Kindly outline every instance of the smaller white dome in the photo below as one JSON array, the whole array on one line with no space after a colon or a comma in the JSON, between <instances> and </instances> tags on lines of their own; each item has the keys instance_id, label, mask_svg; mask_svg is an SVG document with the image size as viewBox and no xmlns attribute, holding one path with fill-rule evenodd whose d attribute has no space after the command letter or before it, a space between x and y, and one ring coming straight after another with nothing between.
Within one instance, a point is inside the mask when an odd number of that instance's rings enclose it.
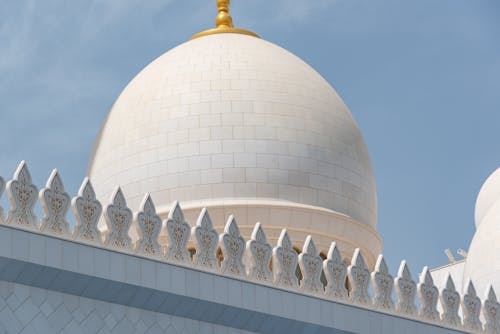
<instances>
[{"instance_id":1,"label":"smaller white dome","mask_svg":"<svg viewBox=\"0 0 500 334\"><path fill-rule=\"evenodd\" d=\"M500 243L497 241L500 240L500 168L493 173L487 178L480 191L476 202L475 217L476 231L470 245L465 265L463 277L463 282L467 282L471 279L480 295L486 292L487 287L491 284L496 292L500 291ZM466 285L464 284L464 290Z\"/></svg>"},{"instance_id":2,"label":"smaller white dome","mask_svg":"<svg viewBox=\"0 0 500 334\"><path fill-rule=\"evenodd\" d=\"M499 168L491 174L487 179L481 188L476 200L475 209L475 223L477 229L492 207L500 198L500 168Z\"/></svg>"}]
</instances>

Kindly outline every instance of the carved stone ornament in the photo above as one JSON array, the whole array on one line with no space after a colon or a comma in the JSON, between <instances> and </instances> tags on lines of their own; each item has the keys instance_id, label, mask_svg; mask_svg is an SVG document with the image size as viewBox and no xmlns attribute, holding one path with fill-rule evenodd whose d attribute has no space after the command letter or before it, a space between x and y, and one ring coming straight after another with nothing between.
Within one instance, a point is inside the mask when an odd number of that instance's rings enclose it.
<instances>
[{"instance_id":1,"label":"carved stone ornament","mask_svg":"<svg viewBox=\"0 0 500 334\"><path fill-rule=\"evenodd\" d=\"M422 319L429 321L439 321L439 313L437 310L437 303L439 296L439 292L436 286L434 285L433 280L428 267L424 267L422 272L420 275L420 280L417 286L417 290L421 306L420 308L419 315Z\"/></svg>"},{"instance_id":2,"label":"carved stone ornament","mask_svg":"<svg viewBox=\"0 0 500 334\"><path fill-rule=\"evenodd\" d=\"M168 236L167 259L173 261L188 264L190 264L190 256L187 250L187 244L190 234L190 226L186 222L182 211L178 202L176 200L172 206L166 223L166 227Z\"/></svg>"},{"instance_id":3,"label":"carved stone ornament","mask_svg":"<svg viewBox=\"0 0 500 334\"><path fill-rule=\"evenodd\" d=\"M298 279L296 275L296 271L298 260L298 253L293 249L292 244L286 229L283 229L278 240L277 246L273 248L273 262L274 284L277 286L294 289L298 288Z\"/></svg>"},{"instance_id":4,"label":"carved stone ornament","mask_svg":"<svg viewBox=\"0 0 500 334\"><path fill-rule=\"evenodd\" d=\"M370 273L366 266L365 261L358 247L354 252L351 264L347 270L349 280L351 288L351 291L349 296L349 300L354 303L368 305L372 301L368 292L368 287L370 279Z\"/></svg>"},{"instance_id":5,"label":"carved stone ornament","mask_svg":"<svg viewBox=\"0 0 500 334\"><path fill-rule=\"evenodd\" d=\"M325 294L330 297L341 300L345 300L348 296L348 292L346 287L347 267L345 263L343 262L342 257L335 242L332 242L328 252L327 258L323 262L323 269L327 282L325 290Z\"/></svg>"},{"instance_id":6,"label":"carved stone ornament","mask_svg":"<svg viewBox=\"0 0 500 334\"><path fill-rule=\"evenodd\" d=\"M203 208L197 221L196 226L192 227L191 233L196 241L196 252L193 257L193 262L195 266L202 267L214 270L218 267L218 262L215 255L218 242L218 235L214 228L210 217L206 208Z\"/></svg>"},{"instance_id":7,"label":"carved stone ornament","mask_svg":"<svg viewBox=\"0 0 500 334\"><path fill-rule=\"evenodd\" d=\"M318 252L311 236L310 235L306 237L302 252L298 257L298 261L301 271L302 275L302 279L300 282L300 289L304 291L315 293L324 293L323 286L320 280L322 271L322 260L318 253Z\"/></svg>"},{"instance_id":8,"label":"carved stone ornament","mask_svg":"<svg viewBox=\"0 0 500 334\"><path fill-rule=\"evenodd\" d=\"M5 184L4 180L0 175L0 199L2 195L5 188ZM0 222L3 222L4 220L3 209L1 205L0 207Z\"/></svg>"},{"instance_id":9,"label":"carved stone ornament","mask_svg":"<svg viewBox=\"0 0 500 334\"><path fill-rule=\"evenodd\" d=\"M256 223L256 224L251 235L251 240L247 241L246 246L247 253L249 257L249 264L248 275L250 279L267 282L271 281L270 261L272 256L272 247L268 243L263 229L260 223Z\"/></svg>"},{"instance_id":10,"label":"carved stone ornament","mask_svg":"<svg viewBox=\"0 0 500 334\"><path fill-rule=\"evenodd\" d=\"M228 219L224 229L224 233L220 235L219 240L223 256L223 260L221 264L221 273L239 276L245 276L245 268L242 262L242 258L245 250L245 240L241 236L235 218L231 215Z\"/></svg>"},{"instance_id":11,"label":"carved stone ornament","mask_svg":"<svg viewBox=\"0 0 500 334\"><path fill-rule=\"evenodd\" d=\"M76 219L76 223L73 235L74 238L94 243L101 244L102 240L100 231L97 226L102 210L102 206L96 198L95 192L89 179L86 176L79 190L78 195L72 199L72 206Z\"/></svg>"},{"instance_id":12,"label":"carved stone ornament","mask_svg":"<svg viewBox=\"0 0 500 334\"><path fill-rule=\"evenodd\" d=\"M416 284L413 280L406 261L403 260L400 265L398 272L398 276L395 278L394 283L395 290L398 297L398 301L396 305L396 310L397 312L405 315L414 316L417 314L417 309L415 303L416 290L417 290Z\"/></svg>"},{"instance_id":13,"label":"carved stone ornament","mask_svg":"<svg viewBox=\"0 0 500 334\"><path fill-rule=\"evenodd\" d=\"M66 193L60 176L56 169L54 169L51 174L47 182L46 187L41 190L39 194L41 205L44 212L44 216L41 221L40 230L45 233L53 234L66 235L70 234L69 228L69 224L66 220L66 214L68 210L70 201L70 196Z\"/></svg>"},{"instance_id":14,"label":"carved stone ornament","mask_svg":"<svg viewBox=\"0 0 500 334\"><path fill-rule=\"evenodd\" d=\"M6 186L8 196L11 204L11 208L5 221L6 224L14 224L22 226L29 229L38 230L38 226L36 220L36 216L33 211L34 206L36 203L38 191L36 187L32 182L32 179L25 161L22 161L17 168L14 174L13 180L9 181Z\"/></svg>"},{"instance_id":15,"label":"carved stone ornament","mask_svg":"<svg viewBox=\"0 0 500 334\"><path fill-rule=\"evenodd\" d=\"M107 246L119 249L132 250L132 244L131 239L128 234L132 221L133 213L128 207L124 196L120 187L118 187L113 193L111 203L105 207L104 216L107 228L107 236L104 243Z\"/></svg>"},{"instance_id":16,"label":"carved stone ornament","mask_svg":"<svg viewBox=\"0 0 500 334\"><path fill-rule=\"evenodd\" d=\"M487 295L487 299L484 301L483 308L483 314L485 321L484 327L485 333L497 334L500 333L500 305L497 301L496 295L492 286L489 286Z\"/></svg>"},{"instance_id":17,"label":"carved stone ornament","mask_svg":"<svg viewBox=\"0 0 500 334\"><path fill-rule=\"evenodd\" d=\"M466 293L463 297L461 302L463 317L463 325L465 329L474 331L478 331L482 329L482 325L480 319L481 305L481 301L477 294L473 283L469 280L467 287Z\"/></svg>"},{"instance_id":18,"label":"carved stone ornament","mask_svg":"<svg viewBox=\"0 0 500 334\"><path fill-rule=\"evenodd\" d=\"M458 314L460 303L460 296L456 289L453 281L450 274L448 275L445 288L441 291L440 298L441 305L443 310L442 317L442 321L446 324L450 326L456 327L461 325L461 320Z\"/></svg>"},{"instance_id":19,"label":"carved stone ornament","mask_svg":"<svg viewBox=\"0 0 500 334\"><path fill-rule=\"evenodd\" d=\"M141 254L159 257L163 255L161 247L158 241L158 239L162 226L161 218L157 215L156 210L150 195L146 194L140 207L140 212L136 214L135 218L137 225L137 230L139 237L136 243L135 252Z\"/></svg>"},{"instance_id":20,"label":"carved stone ornament","mask_svg":"<svg viewBox=\"0 0 500 334\"><path fill-rule=\"evenodd\" d=\"M374 272L372 272L371 277L373 287L375 296L374 297L373 303L375 307L380 309L387 310L392 310L394 307L394 303L391 297L394 283L393 277L389 273L389 271L383 255L379 255L376 263Z\"/></svg>"}]
</instances>

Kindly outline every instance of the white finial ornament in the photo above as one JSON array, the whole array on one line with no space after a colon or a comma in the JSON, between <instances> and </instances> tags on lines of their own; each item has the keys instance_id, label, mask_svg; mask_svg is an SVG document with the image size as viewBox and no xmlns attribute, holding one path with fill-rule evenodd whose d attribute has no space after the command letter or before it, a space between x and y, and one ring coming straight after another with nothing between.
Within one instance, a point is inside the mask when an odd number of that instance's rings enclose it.
<instances>
[{"instance_id":1,"label":"white finial ornament","mask_svg":"<svg viewBox=\"0 0 500 334\"><path fill-rule=\"evenodd\" d=\"M389 273L389 271L383 255L379 255L376 263L374 272L371 274L371 278L375 294L373 302L374 306L381 309L388 310L392 310L394 307L394 303L391 297L394 283L393 278Z\"/></svg>"},{"instance_id":2,"label":"white finial ornament","mask_svg":"<svg viewBox=\"0 0 500 334\"><path fill-rule=\"evenodd\" d=\"M112 196L111 204L107 205L104 211L104 216L107 227L107 235L104 244L111 247L120 249L131 250L132 246L131 240L128 234L132 221L133 213L128 207L124 196L120 187L118 187L114 192Z\"/></svg>"},{"instance_id":3,"label":"white finial ornament","mask_svg":"<svg viewBox=\"0 0 500 334\"><path fill-rule=\"evenodd\" d=\"M348 296L348 292L346 287L347 267L345 263L343 262L342 257L335 242L332 242L328 252L327 257L323 262L323 269L327 282L325 290L325 294L336 299L345 300Z\"/></svg>"},{"instance_id":4,"label":"white finial ornament","mask_svg":"<svg viewBox=\"0 0 500 334\"><path fill-rule=\"evenodd\" d=\"M492 334L500 334L500 304L498 303L496 295L492 286L490 285L487 291L487 298L483 304L483 313L485 321L484 327L485 333Z\"/></svg>"},{"instance_id":5,"label":"white finial ornament","mask_svg":"<svg viewBox=\"0 0 500 334\"><path fill-rule=\"evenodd\" d=\"M239 276L245 276L245 268L242 262L242 258L245 250L245 240L241 236L235 218L231 215L228 219L223 234L220 235L219 239L221 248L223 255L223 260L221 264L221 273Z\"/></svg>"},{"instance_id":6,"label":"white finial ornament","mask_svg":"<svg viewBox=\"0 0 500 334\"><path fill-rule=\"evenodd\" d=\"M318 253L318 252L311 236L309 234L306 238L301 254L298 255L298 261L302 274L302 279L300 282L300 289L304 291L309 291L315 293L324 293L323 286L320 280L322 271L322 260Z\"/></svg>"},{"instance_id":7,"label":"white finial ornament","mask_svg":"<svg viewBox=\"0 0 500 334\"><path fill-rule=\"evenodd\" d=\"M41 221L40 230L45 233L64 235L70 235L69 224L66 220L66 214L68 210L70 201L69 195L65 192L63 184L58 171L54 168L47 182L46 187L41 190L39 195L42 208L45 214Z\"/></svg>"},{"instance_id":8,"label":"white finial ornament","mask_svg":"<svg viewBox=\"0 0 500 334\"><path fill-rule=\"evenodd\" d=\"M400 313L412 316L416 315L417 311L415 303L416 288L416 284L413 280L407 264L405 260L403 260L400 265L397 276L394 281L395 290L398 297L398 301L396 307L396 311Z\"/></svg>"},{"instance_id":9,"label":"white finial ornament","mask_svg":"<svg viewBox=\"0 0 500 334\"><path fill-rule=\"evenodd\" d=\"M278 240L277 246L273 248L273 263L274 285L294 289L298 288L298 279L296 275L296 271L298 260L298 254L293 248L288 234L285 228L283 229Z\"/></svg>"},{"instance_id":10,"label":"white finial ornament","mask_svg":"<svg viewBox=\"0 0 500 334\"><path fill-rule=\"evenodd\" d=\"M247 253L249 256L249 262L248 274L249 278L266 282L271 281L272 275L269 267L272 254L272 248L268 243L263 229L260 223L256 223L251 236L251 240L247 241L246 246Z\"/></svg>"},{"instance_id":11,"label":"white finial ornament","mask_svg":"<svg viewBox=\"0 0 500 334\"><path fill-rule=\"evenodd\" d=\"M96 198L95 192L89 179L86 176L79 190L78 195L72 199L72 206L76 219L76 224L73 235L74 239L79 239L94 243L100 244L102 243L101 234L97 226L97 224L102 212L102 206Z\"/></svg>"},{"instance_id":12,"label":"white finial ornament","mask_svg":"<svg viewBox=\"0 0 500 334\"><path fill-rule=\"evenodd\" d=\"M169 240L167 248L167 259L178 262L188 264L190 263L190 257L187 248L187 244L190 234L190 226L185 222L184 215L180 206L176 200L173 204L166 222L167 235Z\"/></svg>"},{"instance_id":13,"label":"white finial ornament","mask_svg":"<svg viewBox=\"0 0 500 334\"><path fill-rule=\"evenodd\" d=\"M6 224L14 224L22 226L29 229L38 230L38 227L33 209L37 199L37 195L38 191L36 187L32 182L31 176L25 161L21 161L14 174L13 180L9 181L6 186L8 196L11 204L11 208L5 221Z\"/></svg>"},{"instance_id":14,"label":"white finial ornament","mask_svg":"<svg viewBox=\"0 0 500 334\"><path fill-rule=\"evenodd\" d=\"M370 296L368 292L368 287L369 283L370 273L366 266L364 259L361 253L359 248L356 248L354 252L351 264L347 269L349 281L351 285L352 289L349 296L350 301L358 304L362 304L366 305L370 303Z\"/></svg>"},{"instance_id":15,"label":"white finial ornament","mask_svg":"<svg viewBox=\"0 0 500 334\"><path fill-rule=\"evenodd\" d=\"M477 295L475 288L471 280L469 279L467 287L467 292L463 297L461 302L463 315L463 324L465 329L468 330L477 331L482 329L482 325L480 319L481 305L481 301Z\"/></svg>"},{"instance_id":16,"label":"white finial ornament","mask_svg":"<svg viewBox=\"0 0 500 334\"><path fill-rule=\"evenodd\" d=\"M193 257L193 261L194 265L214 270L219 266L215 255L218 241L218 235L214 228L210 217L206 208L203 208L197 221L196 226L192 227L191 233L196 241L196 252Z\"/></svg>"},{"instance_id":17,"label":"white finial ornament","mask_svg":"<svg viewBox=\"0 0 500 334\"><path fill-rule=\"evenodd\" d=\"M140 237L136 244L135 251L140 254L159 257L163 255L161 247L159 244L158 239L162 226L162 222L159 216L157 215L156 210L150 195L146 194L141 205L139 214L137 212L135 219L137 223L138 234Z\"/></svg>"},{"instance_id":18,"label":"white finial ornament","mask_svg":"<svg viewBox=\"0 0 500 334\"><path fill-rule=\"evenodd\" d=\"M450 326L457 327L461 324L461 320L458 314L460 303L460 296L456 289L453 281L450 274L448 275L445 288L441 292L440 296L440 300L443 310L442 318L443 322Z\"/></svg>"},{"instance_id":19,"label":"white finial ornament","mask_svg":"<svg viewBox=\"0 0 500 334\"><path fill-rule=\"evenodd\" d=\"M434 285L433 280L428 267L424 267L422 272L420 275L420 280L417 286L417 290L419 298L421 305L419 316L423 319L429 321L439 321L439 313L437 310L437 303L439 296L439 292L436 286Z\"/></svg>"},{"instance_id":20,"label":"white finial ornament","mask_svg":"<svg viewBox=\"0 0 500 334\"><path fill-rule=\"evenodd\" d=\"M5 184L4 180L0 175L0 199L2 195L5 188ZM4 221L3 210L2 206L0 206L0 223Z\"/></svg>"}]
</instances>

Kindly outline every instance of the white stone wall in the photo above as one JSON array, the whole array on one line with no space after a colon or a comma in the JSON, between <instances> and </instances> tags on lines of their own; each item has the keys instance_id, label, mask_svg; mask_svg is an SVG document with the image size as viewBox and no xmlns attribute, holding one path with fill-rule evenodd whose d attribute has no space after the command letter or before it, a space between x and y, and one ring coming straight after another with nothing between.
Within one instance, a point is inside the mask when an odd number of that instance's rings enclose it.
<instances>
[{"instance_id":1,"label":"white stone wall","mask_svg":"<svg viewBox=\"0 0 500 334\"><path fill-rule=\"evenodd\" d=\"M0 333L19 333L54 334L58 333L85 334L97 333L102 334L125 334L129 333L140 334L164 333L169 334L195 334L199 333L208 334L246 334L251 332L176 316L110 303L58 292L8 282L0 281Z\"/></svg>"}]
</instances>

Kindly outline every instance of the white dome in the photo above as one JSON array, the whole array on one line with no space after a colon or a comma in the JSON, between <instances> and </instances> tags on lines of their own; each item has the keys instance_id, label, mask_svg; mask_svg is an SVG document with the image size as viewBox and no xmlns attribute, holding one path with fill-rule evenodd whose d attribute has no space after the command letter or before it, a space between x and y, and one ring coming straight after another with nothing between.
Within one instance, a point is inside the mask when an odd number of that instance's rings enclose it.
<instances>
[{"instance_id":1,"label":"white dome","mask_svg":"<svg viewBox=\"0 0 500 334\"><path fill-rule=\"evenodd\" d=\"M479 294L485 293L490 283L498 294L500 290L500 243L497 241L500 240L500 168L493 173L491 174L483 185L476 200L475 219L476 227L476 231L470 245L465 265L463 280L465 286L469 278L472 280Z\"/></svg>"},{"instance_id":2,"label":"white dome","mask_svg":"<svg viewBox=\"0 0 500 334\"><path fill-rule=\"evenodd\" d=\"M219 207L233 212L240 225L242 220L252 225L259 219L265 228L274 225L303 231L344 238L351 248L362 246L373 252L380 252L381 242L376 232L377 210L375 181L368 152L359 130L347 107L327 82L307 64L287 51L262 39L244 35L227 33L208 36L189 41L160 56L137 75L124 90L113 106L96 141L89 163L88 172L99 198L106 203L117 184L122 187L131 208L137 209L146 191L151 194L160 212L166 211L172 201L179 200L184 208ZM268 207L280 208L282 215L267 211ZM321 221L310 217L319 211L323 212ZM344 225L356 226L351 230Z\"/></svg>"},{"instance_id":3,"label":"white dome","mask_svg":"<svg viewBox=\"0 0 500 334\"><path fill-rule=\"evenodd\" d=\"M478 195L476 200L475 211L475 224L478 228L481 222L495 202L500 198L500 168L499 168L492 173L484 183Z\"/></svg>"}]
</instances>

